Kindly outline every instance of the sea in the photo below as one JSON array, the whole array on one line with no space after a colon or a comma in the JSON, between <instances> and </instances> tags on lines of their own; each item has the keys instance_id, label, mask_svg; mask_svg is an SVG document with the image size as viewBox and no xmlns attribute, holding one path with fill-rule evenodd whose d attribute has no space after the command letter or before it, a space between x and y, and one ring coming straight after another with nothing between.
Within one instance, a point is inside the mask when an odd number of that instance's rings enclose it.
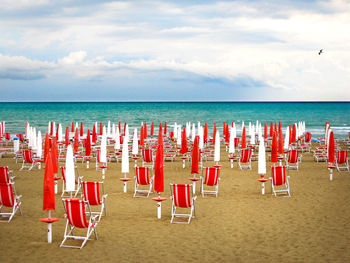
<instances>
[{"instance_id":1,"label":"sea","mask_svg":"<svg viewBox=\"0 0 350 263\"><path fill-rule=\"evenodd\" d=\"M102 122L106 126L109 120L113 123L124 122L128 123L130 128L139 128L142 122L150 126L153 121L155 126L166 121L170 128L175 123L185 126L186 122L196 123L200 122L203 126L206 121L210 130L215 122L220 129L224 121L228 123L235 122L239 131L243 121L247 125L250 121L254 125L258 119L261 124L281 121L283 129L289 124L305 121L307 131L311 132L314 137L324 136L324 125L328 120L336 137L347 137L350 130L350 102L1 102L0 107L0 121L6 121L6 131L12 134L24 133L26 121L43 133L47 131L49 121L61 123L63 127L70 126L72 122L83 122L85 131L91 129L95 122Z\"/></svg>"}]
</instances>

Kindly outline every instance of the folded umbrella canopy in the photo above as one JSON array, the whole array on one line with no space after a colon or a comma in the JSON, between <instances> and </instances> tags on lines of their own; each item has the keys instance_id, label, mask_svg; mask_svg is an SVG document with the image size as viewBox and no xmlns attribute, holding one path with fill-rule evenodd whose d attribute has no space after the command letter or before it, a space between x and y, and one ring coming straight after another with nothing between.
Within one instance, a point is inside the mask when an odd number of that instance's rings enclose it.
<instances>
[{"instance_id":1,"label":"folded umbrella canopy","mask_svg":"<svg viewBox=\"0 0 350 263\"><path fill-rule=\"evenodd\" d=\"M84 134L83 129L83 122L80 122L80 136L83 137L83 132Z\"/></svg>"},{"instance_id":2,"label":"folded umbrella canopy","mask_svg":"<svg viewBox=\"0 0 350 263\"><path fill-rule=\"evenodd\" d=\"M77 153L79 148L79 132L77 127L75 131L74 142L74 153Z\"/></svg>"},{"instance_id":3,"label":"folded umbrella canopy","mask_svg":"<svg viewBox=\"0 0 350 263\"><path fill-rule=\"evenodd\" d=\"M93 126L92 141L94 143L96 143L97 139L96 125Z\"/></svg>"},{"instance_id":4,"label":"folded umbrella canopy","mask_svg":"<svg viewBox=\"0 0 350 263\"><path fill-rule=\"evenodd\" d=\"M229 138L229 153L235 153L235 149L234 140L235 138L233 133L234 127L231 127L231 134Z\"/></svg>"},{"instance_id":5,"label":"folded umbrella canopy","mask_svg":"<svg viewBox=\"0 0 350 263\"><path fill-rule=\"evenodd\" d=\"M50 142L49 135L47 132L45 136L44 149L44 162L46 163L48 152L49 154L50 146Z\"/></svg>"},{"instance_id":6,"label":"folded umbrella canopy","mask_svg":"<svg viewBox=\"0 0 350 263\"><path fill-rule=\"evenodd\" d=\"M274 132L273 127L273 122L271 122L270 125L270 134L269 134L271 138L273 135L273 130Z\"/></svg>"},{"instance_id":7,"label":"folded umbrella canopy","mask_svg":"<svg viewBox=\"0 0 350 263\"><path fill-rule=\"evenodd\" d=\"M207 143L208 139L208 126L206 122L204 128L204 132L203 139L204 143Z\"/></svg>"},{"instance_id":8,"label":"folded umbrella canopy","mask_svg":"<svg viewBox=\"0 0 350 263\"><path fill-rule=\"evenodd\" d=\"M276 163L277 161L277 137L275 132L274 131L272 138L271 154L271 161L272 163Z\"/></svg>"},{"instance_id":9,"label":"folded umbrella canopy","mask_svg":"<svg viewBox=\"0 0 350 263\"><path fill-rule=\"evenodd\" d=\"M246 129L244 125L243 128L242 133L242 137L241 148L243 149L247 147L246 142Z\"/></svg>"},{"instance_id":10,"label":"folded umbrella canopy","mask_svg":"<svg viewBox=\"0 0 350 263\"><path fill-rule=\"evenodd\" d=\"M65 166L66 168L65 174L66 180L66 185L65 183L66 189L66 191L72 192L75 191L75 169L73 155L73 150L71 145L68 145L67 149Z\"/></svg>"},{"instance_id":11,"label":"folded umbrella canopy","mask_svg":"<svg viewBox=\"0 0 350 263\"><path fill-rule=\"evenodd\" d=\"M100 152L100 162L102 163L106 163L107 161L107 141L106 128L104 127L103 126L102 131L101 145Z\"/></svg>"},{"instance_id":12,"label":"folded umbrella canopy","mask_svg":"<svg viewBox=\"0 0 350 263\"><path fill-rule=\"evenodd\" d=\"M138 139L137 128L135 128L134 131L133 137L132 152L133 155L137 155L138 153Z\"/></svg>"},{"instance_id":13,"label":"folded umbrella canopy","mask_svg":"<svg viewBox=\"0 0 350 263\"><path fill-rule=\"evenodd\" d=\"M180 154L183 154L187 153L188 150L187 145L186 131L185 127L182 132L181 139L181 145Z\"/></svg>"},{"instance_id":14,"label":"folded umbrella canopy","mask_svg":"<svg viewBox=\"0 0 350 263\"><path fill-rule=\"evenodd\" d=\"M162 192L164 192L164 180L163 161L164 157L163 156L163 146L162 144L158 144L157 149L155 162L155 166L154 185L154 190L159 193Z\"/></svg>"},{"instance_id":15,"label":"folded umbrella canopy","mask_svg":"<svg viewBox=\"0 0 350 263\"><path fill-rule=\"evenodd\" d=\"M327 146L328 163L335 163L335 147L334 134L332 130L330 128L329 132L329 136Z\"/></svg>"},{"instance_id":16,"label":"folded umbrella canopy","mask_svg":"<svg viewBox=\"0 0 350 263\"><path fill-rule=\"evenodd\" d=\"M68 147L69 143L70 145L69 132L69 128L67 125L65 133L65 146Z\"/></svg>"},{"instance_id":17,"label":"folded umbrella canopy","mask_svg":"<svg viewBox=\"0 0 350 263\"><path fill-rule=\"evenodd\" d=\"M91 139L90 130L87 131L85 146L85 156L90 156L91 154Z\"/></svg>"},{"instance_id":18,"label":"folded umbrella canopy","mask_svg":"<svg viewBox=\"0 0 350 263\"><path fill-rule=\"evenodd\" d=\"M152 121L150 133L150 136L153 137L154 135L154 122Z\"/></svg>"},{"instance_id":19,"label":"folded umbrella canopy","mask_svg":"<svg viewBox=\"0 0 350 263\"><path fill-rule=\"evenodd\" d=\"M279 129L278 144L278 154L282 155L284 153L283 144L283 134L282 129Z\"/></svg>"},{"instance_id":20,"label":"folded umbrella canopy","mask_svg":"<svg viewBox=\"0 0 350 263\"><path fill-rule=\"evenodd\" d=\"M215 121L214 123L213 132L213 143L215 146L216 134L217 130Z\"/></svg>"},{"instance_id":21,"label":"folded umbrella canopy","mask_svg":"<svg viewBox=\"0 0 350 263\"><path fill-rule=\"evenodd\" d=\"M118 126L116 129L115 139L114 137L115 142L114 147L115 150L120 150L121 145L120 144L120 132Z\"/></svg>"},{"instance_id":22,"label":"folded umbrella canopy","mask_svg":"<svg viewBox=\"0 0 350 263\"><path fill-rule=\"evenodd\" d=\"M219 131L216 131L215 139L214 154L214 160L215 162L219 162L220 160L220 138Z\"/></svg>"},{"instance_id":23,"label":"folded umbrella canopy","mask_svg":"<svg viewBox=\"0 0 350 263\"><path fill-rule=\"evenodd\" d=\"M290 130L290 126L288 125L286 129L284 143L284 150L288 151L287 150L289 149L289 145L290 137L289 138Z\"/></svg>"},{"instance_id":24,"label":"folded umbrella canopy","mask_svg":"<svg viewBox=\"0 0 350 263\"><path fill-rule=\"evenodd\" d=\"M260 141L258 153L258 174L262 175L265 174L266 174L266 160L265 149L264 142L262 141Z\"/></svg>"},{"instance_id":25,"label":"folded umbrella canopy","mask_svg":"<svg viewBox=\"0 0 350 263\"><path fill-rule=\"evenodd\" d=\"M199 174L199 162L200 158L199 147L199 136L196 136L194 142L194 144L192 150L191 167L191 174Z\"/></svg>"},{"instance_id":26,"label":"folded umbrella canopy","mask_svg":"<svg viewBox=\"0 0 350 263\"><path fill-rule=\"evenodd\" d=\"M167 122L165 122L164 125L164 135L168 134L167 133Z\"/></svg>"},{"instance_id":27,"label":"folded umbrella canopy","mask_svg":"<svg viewBox=\"0 0 350 263\"><path fill-rule=\"evenodd\" d=\"M296 129L296 125L294 122L292 132L291 143L295 143L296 141L296 131L297 133Z\"/></svg>"}]
</instances>

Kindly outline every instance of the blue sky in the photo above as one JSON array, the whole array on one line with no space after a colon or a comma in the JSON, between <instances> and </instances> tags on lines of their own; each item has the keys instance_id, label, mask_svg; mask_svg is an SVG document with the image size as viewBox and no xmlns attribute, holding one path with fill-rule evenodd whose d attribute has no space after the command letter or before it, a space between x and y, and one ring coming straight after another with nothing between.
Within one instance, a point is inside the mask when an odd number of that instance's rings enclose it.
<instances>
[{"instance_id":1,"label":"blue sky","mask_svg":"<svg viewBox=\"0 0 350 263\"><path fill-rule=\"evenodd\" d=\"M81 101L207 100L350 100L350 2L346 0L312 1L291 0L273 1L254 0L256 1L98 1L0 0L0 88L2 101ZM316 53L322 48L325 52L320 56Z\"/></svg>"}]
</instances>

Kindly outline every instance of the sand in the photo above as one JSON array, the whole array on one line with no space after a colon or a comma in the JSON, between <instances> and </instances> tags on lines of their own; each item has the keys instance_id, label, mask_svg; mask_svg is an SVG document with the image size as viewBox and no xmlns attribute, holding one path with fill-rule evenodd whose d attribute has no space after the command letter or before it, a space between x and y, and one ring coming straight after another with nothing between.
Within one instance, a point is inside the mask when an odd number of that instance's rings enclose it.
<instances>
[{"instance_id":1,"label":"sand","mask_svg":"<svg viewBox=\"0 0 350 263\"><path fill-rule=\"evenodd\" d=\"M198 197L196 203L196 218L188 225L170 224L170 200L163 202L161 220L156 219L156 203L149 198L133 198L134 180L128 184L128 192L124 194L122 184L119 180L121 173L120 163L112 163L106 172L105 191L108 195L107 202L107 216L103 217L97 228L98 240L89 241L82 250L58 247L62 240L66 221L60 195L56 195L56 210L51 214L61 220L53 225L53 244L46 243L46 225L38 220L47 216L47 212L42 211L42 190L44 170L19 171L20 166L11 156L0 159L0 165L8 165L14 172L17 193L22 195L22 204L23 216L17 216L9 223L0 223L0 262L73 262L80 261L97 262L269 262L350 262L350 196L350 173L334 171L334 181L329 181L329 173L325 163L316 163L310 154L303 154L303 160L299 171L290 171L291 198L272 196L270 184L266 187L267 192L266 196L261 196L261 185L257 181L257 162L253 162L253 170L241 171L236 166L231 170L226 151L222 150L221 154L222 160L221 180L219 184L219 196ZM188 163L184 170L181 161L178 157L175 162L165 162L165 191L162 196L169 198L170 194L169 183L189 183L190 169ZM80 163L79 169L85 180L101 180L101 171L96 171L93 162L88 170ZM132 169L129 177L134 178L134 173ZM269 167L267 177L272 174ZM59 181L59 193L62 186Z\"/></svg>"}]
</instances>

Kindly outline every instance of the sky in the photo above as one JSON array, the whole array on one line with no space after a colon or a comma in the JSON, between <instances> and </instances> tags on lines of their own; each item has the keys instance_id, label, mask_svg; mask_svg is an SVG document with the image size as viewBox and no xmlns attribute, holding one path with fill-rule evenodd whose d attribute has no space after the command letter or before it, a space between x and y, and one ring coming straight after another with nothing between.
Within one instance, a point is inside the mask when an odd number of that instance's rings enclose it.
<instances>
[{"instance_id":1,"label":"sky","mask_svg":"<svg viewBox=\"0 0 350 263\"><path fill-rule=\"evenodd\" d=\"M0 0L0 101L247 101L299 100L304 101L349 101L350 95L350 0L291 0L269 1L258 0L204 1L185 0L169 1L101 1L83 0L79 1L57 0ZM321 48L325 52L318 54Z\"/></svg>"}]
</instances>

